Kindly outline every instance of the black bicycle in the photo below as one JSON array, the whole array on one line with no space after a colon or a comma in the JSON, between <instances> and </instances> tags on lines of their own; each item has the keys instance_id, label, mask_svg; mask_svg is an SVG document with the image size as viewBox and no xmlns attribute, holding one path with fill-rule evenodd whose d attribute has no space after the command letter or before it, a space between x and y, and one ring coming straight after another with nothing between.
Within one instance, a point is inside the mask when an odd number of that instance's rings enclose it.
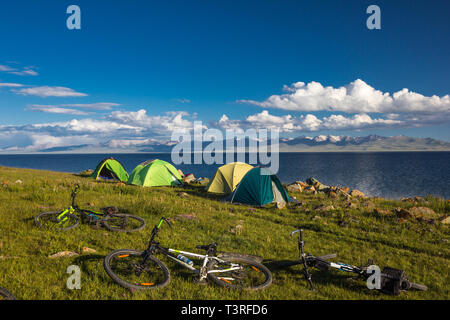
<instances>
[{"instance_id":1,"label":"black bicycle","mask_svg":"<svg viewBox=\"0 0 450 320\"><path fill-rule=\"evenodd\" d=\"M166 286L170 280L170 272L164 263L153 256L159 253L169 258L198 275L196 281L203 283L210 280L220 286L236 289L244 289L257 290L267 288L272 283L272 274L264 265L242 254L228 253L217 254L217 243L196 246L197 249L206 251L206 255L162 247L155 239L164 221L171 227L170 222L165 218L161 218L158 224L153 228L147 249L143 252L131 249L119 249L108 254L104 260L104 267L108 275L117 283L125 288L138 290L160 288ZM201 261L198 269L194 267L194 262L185 256Z\"/></svg>"},{"instance_id":2,"label":"black bicycle","mask_svg":"<svg viewBox=\"0 0 450 320\"><path fill-rule=\"evenodd\" d=\"M4 288L0 288L0 300L16 300L15 296L12 293L5 289Z\"/></svg>"},{"instance_id":3,"label":"black bicycle","mask_svg":"<svg viewBox=\"0 0 450 320\"><path fill-rule=\"evenodd\" d=\"M317 257L304 253L303 230L296 230L290 233L291 236L298 232L299 232L298 244L300 259L296 261L293 261L288 265L291 266L300 264L304 266L302 271L312 290L315 290L312 280L312 276L307 267L313 267L323 271L328 271L331 269L336 269L341 271L354 273L366 281L372 276L374 275L374 270L369 266L373 265L373 261L369 261L368 266L359 267L339 262L335 263L327 260L337 257L337 254L330 254ZM411 289L424 290L428 290L425 285L418 284L411 282L407 279L404 271L389 267L384 267L380 274L380 287L376 288L384 293L397 295L402 291Z\"/></svg>"},{"instance_id":4,"label":"black bicycle","mask_svg":"<svg viewBox=\"0 0 450 320\"><path fill-rule=\"evenodd\" d=\"M79 190L80 186L77 184L71 195L72 201L71 205L66 209L62 211L42 212L34 218L35 223L38 227L57 230L69 230L78 226L80 222L80 218L84 223L88 223L96 227L100 227L103 226L110 231L123 232L133 232L141 230L145 227L145 221L140 217L128 214L121 213L114 207L103 208L104 212L98 212L91 210L79 208L75 203L76 196Z\"/></svg>"}]
</instances>

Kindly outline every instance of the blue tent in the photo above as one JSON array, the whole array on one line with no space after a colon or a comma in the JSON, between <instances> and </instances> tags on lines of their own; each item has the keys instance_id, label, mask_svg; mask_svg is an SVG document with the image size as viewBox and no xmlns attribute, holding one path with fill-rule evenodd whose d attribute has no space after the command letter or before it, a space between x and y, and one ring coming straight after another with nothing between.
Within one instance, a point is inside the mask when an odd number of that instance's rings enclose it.
<instances>
[{"instance_id":1,"label":"blue tent","mask_svg":"<svg viewBox=\"0 0 450 320\"><path fill-rule=\"evenodd\" d=\"M277 176L273 174L266 168L257 167L248 171L234 191L227 199L233 203L239 203L262 206L270 203L277 202L283 203L291 200L288 194L277 177Z\"/></svg>"}]
</instances>

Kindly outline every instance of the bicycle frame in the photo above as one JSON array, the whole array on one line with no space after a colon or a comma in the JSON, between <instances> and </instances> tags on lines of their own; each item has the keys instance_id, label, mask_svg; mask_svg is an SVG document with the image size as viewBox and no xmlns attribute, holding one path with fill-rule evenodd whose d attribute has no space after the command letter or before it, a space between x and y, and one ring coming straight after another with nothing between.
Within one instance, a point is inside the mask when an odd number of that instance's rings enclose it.
<instances>
[{"instance_id":1,"label":"bicycle frame","mask_svg":"<svg viewBox=\"0 0 450 320\"><path fill-rule=\"evenodd\" d=\"M168 248L161 247L158 242L153 241L158 233L163 222L167 222L171 228L170 222L166 218L162 218L158 224L152 231L151 239L150 239L148 248L143 252L144 259L144 263L148 256L156 253L160 253L167 257L196 274L199 274L200 278L199 280L201 281L206 279L208 273L221 273L238 270L243 268L238 264L225 261L215 256L215 252L211 256L209 249L205 255L191 252ZM198 269L182 261L175 256L175 254L179 254L201 260L203 259L202 266ZM231 266L226 269L217 269L206 271L209 260L214 260L220 263L224 264L228 264ZM233 280L233 278L225 277L221 277L222 280Z\"/></svg>"},{"instance_id":2,"label":"bicycle frame","mask_svg":"<svg viewBox=\"0 0 450 320\"><path fill-rule=\"evenodd\" d=\"M72 192L71 199L72 197L72 202L70 206L66 209L61 212L62 213L57 216L58 221L59 220L58 224L62 223L68 219L66 216L68 214L74 214L77 212L84 214L91 217L95 220L98 220L106 214L98 212L97 212L90 210L82 209L78 207L75 203L76 196L80 187L79 187L78 183Z\"/></svg>"}]
</instances>

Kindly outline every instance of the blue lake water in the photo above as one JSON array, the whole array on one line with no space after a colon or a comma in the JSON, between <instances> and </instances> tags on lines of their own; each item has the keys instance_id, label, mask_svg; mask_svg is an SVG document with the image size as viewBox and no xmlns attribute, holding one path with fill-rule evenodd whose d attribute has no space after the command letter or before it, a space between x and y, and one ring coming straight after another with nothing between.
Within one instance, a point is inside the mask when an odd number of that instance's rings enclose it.
<instances>
[{"instance_id":1,"label":"blue lake water","mask_svg":"<svg viewBox=\"0 0 450 320\"><path fill-rule=\"evenodd\" d=\"M297 180L305 180L309 177L314 177L323 183L329 185L347 186L353 189L358 189L370 196L379 196L389 198L397 198L415 196L437 195L449 199L450 195L450 152L377 152L373 153L279 153L279 170L277 174L282 182L287 183ZM31 155L0 155L0 166L41 169L77 173L86 169L95 169L98 162L112 155L100 154L35 154ZM128 172L130 173L136 165L143 161L156 158L171 162L171 154L144 154L117 154L112 156L120 161ZM176 166L185 173L193 173L197 177L206 177L211 178L220 164L206 165L181 164Z\"/></svg>"}]
</instances>

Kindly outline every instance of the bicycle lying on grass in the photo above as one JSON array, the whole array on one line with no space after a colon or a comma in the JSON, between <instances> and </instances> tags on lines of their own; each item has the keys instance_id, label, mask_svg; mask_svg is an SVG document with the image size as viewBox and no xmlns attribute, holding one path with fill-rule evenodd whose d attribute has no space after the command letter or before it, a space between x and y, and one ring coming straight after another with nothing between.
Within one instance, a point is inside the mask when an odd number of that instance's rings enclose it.
<instances>
[{"instance_id":1,"label":"bicycle lying on grass","mask_svg":"<svg viewBox=\"0 0 450 320\"><path fill-rule=\"evenodd\" d=\"M98 212L79 208L75 203L75 199L79 189L79 185L77 184L71 195L72 201L71 205L66 209L62 211L42 212L34 218L35 224L39 227L57 230L67 230L72 229L78 226L80 222L80 217L83 222L88 223L97 227L103 226L110 231L125 232L133 232L141 230L145 227L145 221L140 217L128 214L118 213L116 207L110 207L104 208L104 212Z\"/></svg>"},{"instance_id":2,"label":"bicycle lying on grass","mask_svg":"<svg viewBox=\"0 0 450 320\"><path fill-rule=\"evenodd\" d=\"M298 240L298 246L300 255L300 259L289 264L291 266L301 264L304 266L302 271L312 290L315 290L312 280L312 276L307 267L313 267L323 271L329 271L331 268L346 272L354 273L361 277L366 281L373 275L373 271L369 270L369 265L373 264L370 260L368 266L362 267L358 267L339 262L335 263L327 260L337 257L337 254L330 254L317 257L304 253L303 230L296 230L290 233L292 237L296 232L300 232ZM384 293L398 295L401 291L410 289L427 290L427 287L423 285L410 282L406 277L404 271L388 267L384 267L380 275L380 286L379 290Z\"/></svg>"},{"instance_id":3,"label":"bicycle lying on grass","mask_svg":"<svg viewBox=\"0 0 450 320\"><path fill-rule=\"evenodd\" d=\"M16 300L15 296L12 293L5 289L4 288L0 288L0 300Z\"/></svg>"},{"instance_id":4,"label":"bicycle lying on grass","mask_svg":"<svg viewBox=\"0 0 450 320\"><path fill-rule=\"evenodd\" d=\"M272 274L264 265L252 259L239 254L225 253L219 258L217 254L217 243L206 245L200 245L195 248L206 251L205 255L163 247L155 239L164 221L171 227L170 221L163 217L153 229L147 249L143 252L131 249L119 249L108 254L104 260L104 267L108 275L117 283L125 288L138 290L160 288L166 286L170 280L170 272L164 263L153 256L159 253L169 258L198 275L197 282L202 283L210 280L220 286L236 289L244 289L257 290L267 288L272 283ZM203 260L198 269L194 268L194 263L185 256Z\"/></svg>"}]
</instances>

